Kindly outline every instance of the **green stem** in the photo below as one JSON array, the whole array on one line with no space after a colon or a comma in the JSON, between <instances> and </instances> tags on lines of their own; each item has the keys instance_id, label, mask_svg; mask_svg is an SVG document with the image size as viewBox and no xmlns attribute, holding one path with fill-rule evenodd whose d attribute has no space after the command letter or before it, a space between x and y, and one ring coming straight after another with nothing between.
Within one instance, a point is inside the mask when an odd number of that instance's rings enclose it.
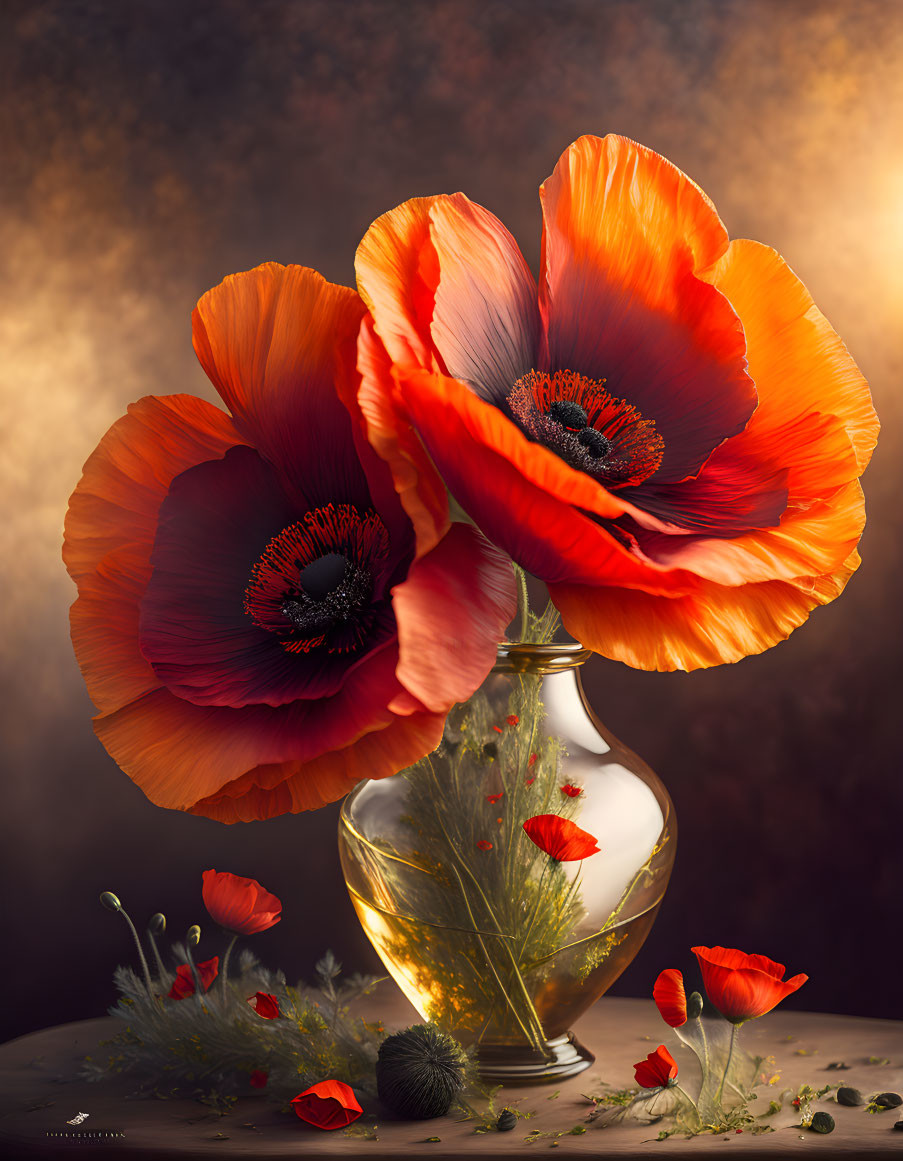
<instances>
[{"instance_id":1,"label":"green stem","mask_svg":"<svg viewBox=\"0 0 903 1161\"><path fill-rule=\"evenodd\" d=\"M440 813L437 808L436 815L437 822L445 838L449 850L456 858L476 888L488 915L501 941L502 950L507 957L526 1007L528 1016L533 1027L533 1035L528 1037L543 1054L548 1056L548 1050L542 1024L525 984L512 949L505 938L500 924L478 880L464 858L456 848L445 826ZM465 904L474 929L477 925L469 903L462 878L453 864L451 868L459 881ZM480 938L481 946L484 950L490 967L498 982L504 996L514 1011L514 1006L503 986L485 945ZM441 798L441 788L432 763L428 757L424 759ZM519 1025L524 1027L520 1017L516 1015Z\"/></svg>"},{"instance_id":2,"label":"green stem","mask_svg":"<svg viewBox=\"0 0 903 1161\"><path fill-rule=\"evenodd\" d=\"M202 981L194 960L190 943L186 940L185 948L189 966L195 986L195 994L202 998L204 991Z\"/></svg>"},{"instance_id":3,"label":"green stem","mask_svg":"<svg viewBox=\"0 0 903 1161\"><path fill-rule=\"evenodd\" d=\"M161 983L164 984L169 975L165 968L152 932L148 929L146 933L148 939L152 950L156 966Z\"/></svg>"},{"instance_id":4,"label":"green stem","mask_svg":"<svg viewBox=\"0 0 903 1161\"><path fill-rule=\"evenodd\" d=\"M696 1104L680 1084L675 1081L672 1087L683 1096L696 1115L698 1125L701 1127L703 1122L700 1112Z\"/></svg>"},{"instance_id":5,"label":"green stem","mask_svg":"<svg viewBox=\"0 0 903 1161\"><path fill-rule=\"evenodd\" d=\"M550 866L554 860L549 857L544 865L537 888L533 907L531 917L517 956L518 965L522 962L529 938L533 928L542 898L542 889L546 874Z\"/></svg>"},{"instance_id":6,"label":"green stem","mask_svg":"<svg viewBox=\"0 0 903 1161\"><path fill-rule=\"evenodd\" d=\"M514 568L518 586L518 600L519 622L518 638L520 642L525 642L529 624L529 595L525 570L515 563Z\"/></svg>"},{"instance_id":7,"label":"green stem","mask_svg":"<svg viewBox=\"0 0 903 1161\"><path fill-rule=\"evenodd\" d=\"M221 989L224 1001L228 997L227 985L227 977L230 958L232 950L238 938L238 934L232 934L224 954L221 971Z\"/></svg>"},{"instance_id":8,"label":"green stem","mask_svg":"<svg viewBox=\"0 0 903 1161\"><path fill-rule=\"evenodd\" d=\"M475 934L486 961L499 989L500 993L510 1008L513 1015L527 1040L532 1042L533 1038L530 1031L524 1024L521 1019L516 1006L506 990L487 948L486 944L481 935L476 934L476 920L473 914L461 876L456 867L452 865L451 869L458 881L465 907L473 925Z\"/></svg>"},{"instance_id":9,"label":"green stem","mask_svg":"<svg viewBox=\"0 0 903 1161\"><path fill-rule=\"evenodd\" d=\"M131 919L124 909L120 907L120 913L125 920L130 930L134 940L145 981L149 997L153 1000L153 989L148 965L142 949L139 937L136 929Z\"/></svg>"},{"instance_id":10,"label":"green stem","mask_svg":"<svg viewBox=\"0 0 903 1161\"><path fill-rule=\"evenodd\" d=\"M721 1103L725 1084L733 1056L739 1025L735 1023L732 1028L730 1044L728 1056L724 1072L715 1098L717 1103Z\"/></svg>"}]
</instances>

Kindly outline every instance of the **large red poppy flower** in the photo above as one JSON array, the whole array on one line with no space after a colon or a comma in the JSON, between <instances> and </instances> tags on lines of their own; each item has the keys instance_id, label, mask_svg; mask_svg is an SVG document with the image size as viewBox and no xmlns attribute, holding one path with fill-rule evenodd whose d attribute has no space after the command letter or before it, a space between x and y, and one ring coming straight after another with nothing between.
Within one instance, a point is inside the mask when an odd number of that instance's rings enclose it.
<instances>
[{"instance_id":1,"label":"large red poppy flower","mask_svg":"<svg viewBox=\"0 0 903 1161\"><path fill-rule=\"evenodd\" d=\"M757 654L790 634L816 606L836 598L856 567L865 511L858 481L875 443L878 427L866 383L841 342L792 271L774 251L751 241L731 241L712 204L692 181L655 152L615 135L581 138L568 149L541 190L544 221L539 289L513 238L494 216L459 193L412 200L376 220L356 256L359 288L372 314L361 333L361 405L372 444L392 467L399 491L424 543L432 543L442 510L435 469L468 515L528 571L546 581L570 633L596 651L641 668L690 670Z\"/></svg>"},{"instance_id":2,"label":"large red poppy flower","mask_svg":"<svg viewBox=\"0 0 903 1161\"><path fill-rule=\"evenodd\" d=\"M235 934L250 935L266 930L281 921L282 902L274 895L263 888L257 880L211 869L202 874L202 896L205 907L213 920L223 928Z\"/></svg>"},{"instance_id":3,"label":"large red poppy flower","mask_svg":"<svg viewBox=\"0 0 903 1161\"><path fill-rule=\"evenodd\" d=\"M770 1011L787 996L799 989L808 979L807 975L799 974L788 980L784 979L786 967L763 956L721 947L708 948L700 946L691 949L697 958L708 998L728 1021L738 1024L763 1015Z\"/></svg>"},{"instance_id":4,"label":"large red poppy flower","mask_svg":"<svg viewBox=\"0 0 903 1161\"><path fill-rule=\"evenodd\" d=\"M645 1088L654 1088L666 1086L678 1076L678 1065L668 1050L664 1045L660 1045L655 1051L650 1053L644 1060L635 1064L635 1078L638 1084Z\"/></svg>"},{"instance_id":5,"label":"large red poppy flower","mask_svg":"<svg viewBox=\"0 0 903 1161\"><path fill-rule=\"evenodd\" d=\"M417 548L413 525L396 494L390 471L363 438L356 416L355 348L363 307L355 291L330 284L312 270L270 264L230 277L203 297L193 315L194 345L201 363L232 414L189 395L143 398L104 435L70 501L63 556L80 593L70 615L75 652L98 713L94 727L104 746L154 803L231 822L314 808L341 796L363 777L384 777L414 762L438 744L447 708L471 694L494 662L497 642L515 609L510 565L471 527L436 523L430 549Z\"/></svg>"},{"instance_id":6,"label":"large red poppy flower","mask_svg":"<svg viewBox=\"0 0 903 1161\"><path fill-rule=\"evenodd\" d=\"M532 816L523 823L523 829L532 842L557 862L582 860L599 851L596 838L570 820L560 816L551 814Z\"/></svg>"}]
</instances>

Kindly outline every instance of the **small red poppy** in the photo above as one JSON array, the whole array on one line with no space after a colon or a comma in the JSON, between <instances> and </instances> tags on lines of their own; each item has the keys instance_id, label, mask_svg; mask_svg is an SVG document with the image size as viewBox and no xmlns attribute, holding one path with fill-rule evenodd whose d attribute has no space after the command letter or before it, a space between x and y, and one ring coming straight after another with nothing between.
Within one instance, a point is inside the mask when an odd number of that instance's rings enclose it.
<instances>
[{"instance_id":1,"label":"small red poppy","mask_svg":"<svg viewBox=\"0 0 903 1161\"><path fill-rule=\"evenodd\" d=\"M532 785L535 781L535 776L525 780L525 785L528 786Z\"/></svg>"},{"instance_id":2,"label":"small red poppy","mask_svg":"<svg viewBox=\"0 0 903 1161\"><path fill-rule=\"evenodd\" d=\"M687 1022L687 1003L682 974L678 969L666 969L659 974L653 989L653 997L660 1014L667 1024L672 1027L679 1027Z\"/></svg>"},{"instance_id":3,"label":"small red poppy","mask_svg":"<svg viewBox=\"0 0 903 1161\"><path fill-rule=\"evenodd\" d=\"M536 763L537 759L537 753L531 753L528 762L528 767L532 767Z\"/></svg>"},{"instance_id":4,"label":"small red poppy","mask_svg":"<svg viewBox=\"0 0 903 1161\"><path fill-rule=\"evenodd\" d=\"M506 721L509 726L516 726L519 722L519 716L512 714L507 716Z\"/></svg>"},{"instance_id":5,"label":"small red poppy","mask_svg":"<svg viewBox=\"0 0 903 1161\"><path fill-rule=\"evenodd\" d=\"M493 845L490 841L483 839L485 840L479 840L476 844L477 848L485 851L493 849Z\"/></svg>"},{"instance_id":6,"label":"small red poppy","mask_svg":"<svg viewBox=\"0 0 903 1161\"><path fill-rule=\"evenodd\" d=\"M504 792L499 792L499 793L488 795L486 797L486 801L491 804L497 803L503 796Z\"/></svg>"},{"instance_id":7,"label":"small red poppy","mask_svg":"<svg viewBox=\"0 0 903 1161\"><path fill-rule=\"evenodd\" d=\"M666 1086L678 1076L678 1065L665 1046L661 1044L655 1051L648 1054L646 1059L635 1064L635 1078L638 1084L645 1088L654 1088Z\"/></svg>"},{"instance_id":8,"label":"small red poppy","mask_svg":"<svg viewBox=\"0 0 903 1161\"><path fill-rule=\"evenodd\" d=\"M503 732L502 728L496 725L492 725L494 726L492 727L494 731L500 734Z\"/></svg>"},{"instance_id":9,"label":"small red poppy","mask_svg":"<svg viewBox=\"0 0 903 1161\"><path fill-rule=\"evenodd\" d=\"M249 1082L250 1086L256 1088L262 1088L266 1086L268 1079L268 1072L263 1070L255 1070L250 1073Z\"/></svg>"},{"instance_id":10,"label":"small red poppy","mask_svg":"<svg viewBox=\"0 0 903 1161\"><path fill-rule=\"evenodd\" d=\"M569 784L565 784L560 787L561 793L571 798L579 797L583 792L582 788Z\"/></svg>"},{"instance_id":11,"label":"small red poppy","mask_svg":"<svg viewBox=\"0 0 903 1161\"><path fill-rule=\"evenodd\" d=\"M527 835L536 845L553 859L559 862L581 860L599 851L596 838L569 820L557 815L548 814L535 816L523 822L523 828Z\"/></svg>"},{"instance_id":12,"label":"small red poppy","mask_svg":"<svg viewBox=\"0 0 903 1161\"><path fill-rule=\"evenodd\" d=\"M500 825L502 824L503 820L500 816L496 819L496 823Z\"/></svg>"},{"instance_id":13,"label":"small red poppy","mask_svg":"<svg viewBox=\"0 0 903 1161\"><path fill-rule=\"evenodd\" d=\"M263 888L258 881L211 869L204 872L202 894L204 903L213 920L227 930L235 934L250 935L266 930L280 921L282 904L278 898Z\"/></svg>"},{"instance_id":14,"label":"small red poppy","mask_svg":"<svg viewBox=\"0 0 903 1161\"><path fill-rule=\"evenodd\" d=\"M697 957L707 994L714 1005L729 1022L738 1024L763 1015L770 1011L787 996L799 989L808 979L808 975L800 974L784 981L785 967L764 956L721 947L706 948L700 946L691 949Z\"/></svg>"},{"instance_id":15,"label":"small red poppy","mask_svg":"<svg viewBox=\"0 0 903 1161\"><path fill-rule=\"evenodd\" d=\"M332 1130L346 1126L358 1118L363 1111L350 1087L343 1082L331 1079L318 1083L295 1097L291 1102L299 1118L321 1129Z\"/></svg>"},{"instance_id":16,"label":"small red poppy","mask_svg":"<svg viewBox=\"0 0 903 1161\"><path fill-rule=\"evenodd\" d=\"M258 1015L265 1019L275 1019L280 1017L281 1015L277 998L273 995L258 991L255 995L248 998L248 1002L254 1009Z\"/></svg>"},{"instance_id":17,"label":"small red poppy","mask_svg":"<svg viewBox=\"0 0 903 1161\"><path fill-rule=\"evenodd\" d=\"M176 978L169 993L171 999L180 1000L194 994L196 989L190 966L184 963L176 968ZM218 973L219 956L215 956L209 960L201 962L196 965L199 976L205 992L207 992Z\"/></svg>"}]
</instances>

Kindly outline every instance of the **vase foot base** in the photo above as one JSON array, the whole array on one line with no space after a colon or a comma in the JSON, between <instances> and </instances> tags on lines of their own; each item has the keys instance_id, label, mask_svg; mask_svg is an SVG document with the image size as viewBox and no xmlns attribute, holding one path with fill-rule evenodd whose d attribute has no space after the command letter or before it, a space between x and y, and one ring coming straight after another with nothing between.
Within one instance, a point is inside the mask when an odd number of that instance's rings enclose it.
<instances>
[{"instance_id":1,"label":"vase foot base","mask_svg":"<svg viewBox=\"0 0 903 1161\"><path fill-rule=\"evenodd\" d=\"M477 1054L478 1068L481 1079L497 1084L510 1085L529 1085L562 1080L577 1074L587 1068L595 1059L594 1055L588 1050L570 1032L547 1041L548 1055L544 1057L538 1050L515 1046L481 1046Z\"/></svg>"}]
</instances>

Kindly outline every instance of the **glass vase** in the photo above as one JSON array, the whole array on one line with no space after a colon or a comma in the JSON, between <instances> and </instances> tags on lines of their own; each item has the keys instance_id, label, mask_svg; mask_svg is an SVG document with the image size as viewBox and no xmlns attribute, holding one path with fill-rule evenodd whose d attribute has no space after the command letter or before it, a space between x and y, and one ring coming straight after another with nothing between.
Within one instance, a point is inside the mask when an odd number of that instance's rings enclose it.
<instances>
[{"instance_id":1,"label":"glass vase","mask_svg":"<svg viewBox=\"0 0 903 1161\"><path fill-rule=\"evenodd\" d=\"M533 1083L576 1074L595 1059L570 1033L571 1024L610 987L636 955L652 925L668 881L675 854L676 829L672 802L657 776L598 722L584 697L579 668L590 654L578 645L511 645L500 648L496 666L478 691L449 714L442 743L432 755L393 778L362 783L346 798L340 814L339 841L344 878L362 926L387 968L420 1015L476 1049L481 1075L493 1083ZM549 821L538 824L539 846L523 828L528 819L547 816L567 820L550 826L586 832L582 848L548 850ZM590 845L599 849L581 858Z\"/></svg>"}]
</instances>

